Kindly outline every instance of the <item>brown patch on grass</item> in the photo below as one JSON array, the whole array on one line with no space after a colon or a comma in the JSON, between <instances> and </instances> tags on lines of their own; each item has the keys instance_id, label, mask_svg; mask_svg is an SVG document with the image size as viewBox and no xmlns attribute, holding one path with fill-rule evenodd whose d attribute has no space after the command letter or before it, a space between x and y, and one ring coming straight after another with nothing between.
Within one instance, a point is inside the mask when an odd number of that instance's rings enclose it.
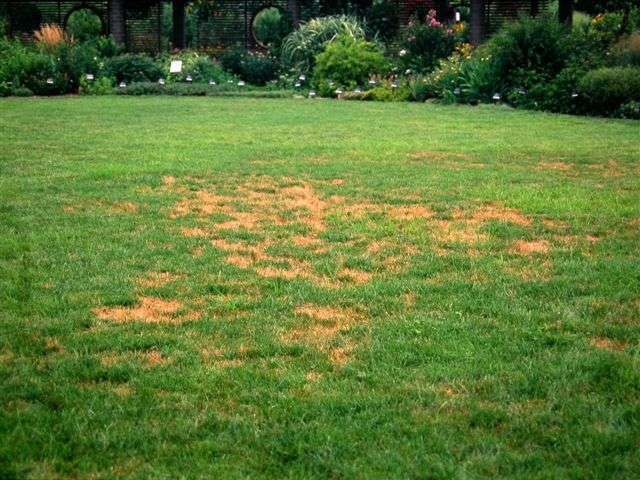
<instances>
[{"instance_id":1,"label":"brown patch on grass","mask_svg":"<svg viewBox=\"0 0 640 480\"><path fill-rule=\"evenodd\" d=\"M45 345L46 349L52 352L60 353L64 353L64 348L60 343L58 339L54 337L46 337L45 340Z\"/></svg>"},{"instance_id":2,"label":"brown patch on grass","mask_svg":"<svg viewBox=\"0 0 640 480\"><path fill-rule=\"evenodd\" d=\"M318 372L313 371L309 371L305 376L305 379L310 382L316 382L318 381L322 378L322 374Z\"/></svg>"},{"instance_id":3,"label":"brown patch on grass","mask_svg":"<svg viewBox=\"0 0 640 480\"><path fill-rule=\"evenodd\" d=\"M163 176L162 181L163 179L163 185L167 186L168 187L173 186L176 182L176 181L175 177L171 176Z\"/></svg>"},{"instance_id":4,"label":"brown patch on grass","mask_svg":"<svg viewBox=\"0 0 640 480\"><path fill-rule=\"evenodd\" d=\"M240 255L231 255L226 257L226 261L230 264L235 266L239 268L246 269L252 266L254 262L252 258L248 256Z\"/></svg>"},{"instance_id":5,"label":"brown patch on grass","mask_svg":"<svg viewBox=\"0 0 640 480\"><path fill-rule=\"evenodd\" d=\"M431 224L434 228L433 234L436 240L447 243L451 242L455 242L473 244L481 241L485 239L486 235L480 232L478 232L476 224L462 221L434 220Z\"/></svg>"},{"instance_id":6,"label":"brown patch on grass","mask_svg":"<svg viewBox=\"0 0 640 480\"><path fill-rule=\"evenodd\" d=\"M181 302L174 300L165 300L154 297L141 296L138 305L130 307L105 307L93 309L93 313L98 319L113 321L117 323L123 323L133 321L137 321L147 323L163 323L178 324L187 318L181 316L177 316L176 313L182 306Z\"/></svg>"},{"instance_id":7,"label":"brown patch on grass","mask_svg":"<svg viewBox=\"0 0 640 480\"><path fill-rule=\"evenodd\" d=\"M433 216L433 211L423 205L418 204L409 205L395 206L390 207L388 211L388 215L392 218L398 220L412 220L421 218L425 219Z\"/></svg>"},{"instance_id":8,"label":"brown patch on grass","mask_svg":"<svg viewBox=\"0 0 640 480\"><path fill-rule=\"evenodd\" d=\"M66 213L74 213L76 209L75 207L70 205L65 205L67 206L63 206L63 211Z\"/></svg>"},{"instance_id":9,"label":"brown patch on grass","mask_svg":"<svg viewBox=\"0 0 640 480\"><path fill-rule=\"evenodd\" d=\"M543 161L538 162L538 170L548 170L567 171L571 170L574 166L561 161L551 162Z\"/></svg>"},{"instance_id":10,"label":"brown patch on grass","mask_svg":"<svg viewBox=\"0 0 640 480\"><path fill-rule=\"evenodd\" d=\"M328 358L336 365L341 365L347 362L353 347L348 343L338 346L331 345L337 336L347 331L356 323L361 323L366 319L353 309L322 306L306 304L296 308L295 313L300 316L305 317L311 320L310 324L302 325L284 334L281 338L286 342L302 342L327 354Z\"/></svg>"},{"instance_id":11,"label":"brown patch on grass","mask_svg":"<svg viewBox=\"0 0 640 480\"><path fill-rule=\"evenodd\" d=\"M371 273L350 268L344 268L338 273L339 277L343 277L347 278L354 283L358 284L362 284L366 283L371 280L374 274Z\"/></svg>"},{"instance_id":12,"label":"brown patch on grass","mask_svg":"<svg viewBox=\"0 0 640 480\"><path fill-rule=\"evenodd\" d=\"M182 228L181 231L182 235L186 237L205 237L209 235L209 233L206 229L197 227L192 227L194 228Z\"/></svg>"},{"instance_id":13,"label":"brown patch on grass","mask_svg":"<svg viewBox=\"0 0 640 480\"><path fill-rule=\"evenodd\" d=\"M523 226L527 226L531 225L531 220L520 212L519 210L512 208L507 208L495 205L488 205L476 209L471 218L472 222L485 222L490 220L501 221Z\"/></svg>"},{"instance_id":14,"label":"brown patch on grass","mask_svg":"<svg viewBox=\"0 0 640 480\"><path fill-rule=\"evenodd\" d=\"M335 186L340 186L344 184L344 180L342 179L335 179L331 181L331 184Z\"/></svg>"},{"instance_id":15,"label":"brown patch on grass","mask_svg":"<svg viewBox=\"0 0 640 480\"><path fill-rule=\"evenodd\" d=\"M544 219L541 221L544 226L550 229L561 229L569 227L567 222L550 219Z\"/></svg>"},{"instance_id":16,"label":"brown patch on grass","mask_svg":"<svg viewBox=\"0 0 640 480\"><path fill-rule=\"evenodd\" d=\"M522 255L545 254L549 252L550 248L549 242L545 240L535 240L531 241L519 240L514 243L512 248L512 252Z\"/></svg>"},{"instance_id":17,"label":"brown patch on grass","mask_svg":"<svg viewBox=\"0 0 640 480\"><path fill-rule=\"evenodd\" d=\"M200 246L196 247L191 250L191 255L194 257L200 257L204 255L204 248Z\"/></svg>"},{"instance_id":18,"label":"brown patch on grass","mask_svg":"<svg viewBox=\"0 0 640 480\"><path fill-rule=\"evenodd\" d=\"M138 279L138 285L144 288L157 288L177 280L181 277L170 272L149 272L145 277Z\"/></svg>"},{"instance_id":19,"label":"brown patch on grass","mask_svg":"<svg viewBox=\"0 0 640 480\"><path fill-rule=\"evenodd\" d=\"M590 344L594 347L599 349L603 349L617 351L624 351L626 347L627 343L623 341L616 340L604 337L594 337L590 339Z\"/></svg>"},{"instance_id":20,"label":"brown patch on grass","mask_svg":"<svg viewBox=\"0 0 640 480\"><path fill-rule=\"evenodd\" d=\"M136 213L138 210L138 206L131 202L119 202L112 204L109 208L111 212L118 213Z\"/></svg>"},{"instance_id":21,"label":"brown patch on grass","mask_svg":"<svg viewBox=\"0 0 640 480\"><path fill-rule=\"evenodd\" d=\"M146 366L150 367L150 368L164 364L167 360L161 353L156 350L153 350L145 352L144 357Z\"/></svg>"},{"instance_id":22,"label":"brown patch on grass","mask_svg":"<svg viewBox=\"0 0 640 480\"><path fill-rule=\"evenodd\" d=\"M211 364L221 368L238 367L244 364L243 360L240 358L225 358L225 351L219 348L213 349L206 348L201 351L201 355L204 363Z\"/></svg>"}]
</instances>

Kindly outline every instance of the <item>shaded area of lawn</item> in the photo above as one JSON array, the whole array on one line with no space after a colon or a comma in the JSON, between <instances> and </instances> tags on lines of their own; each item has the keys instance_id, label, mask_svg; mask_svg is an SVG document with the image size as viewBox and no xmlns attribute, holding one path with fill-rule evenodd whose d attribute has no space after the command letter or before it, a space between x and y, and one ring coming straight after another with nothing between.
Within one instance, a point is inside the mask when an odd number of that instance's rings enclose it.
<instances>
[{"instance_id":1,"label":"shaded area of lawn","mask_svg":"<svg viewBox=\"0 0 640 480\"><path fill-rule=\"evenodd\" d=\"M285 100L68 98L0 101L0 303L0 473L11 478L219 477L314 478L446 478L481 477L536 478L634 478L639 474L640 160L638 123L548 115L504 109Z\"/></svg>"}]
</instances>

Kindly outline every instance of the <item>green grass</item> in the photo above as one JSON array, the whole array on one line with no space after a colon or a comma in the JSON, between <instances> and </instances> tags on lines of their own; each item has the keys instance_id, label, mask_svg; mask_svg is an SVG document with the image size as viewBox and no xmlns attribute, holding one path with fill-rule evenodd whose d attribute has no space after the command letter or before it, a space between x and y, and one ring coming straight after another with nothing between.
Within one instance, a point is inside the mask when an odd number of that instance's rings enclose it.
<instances>
[{"instance_id":1,"label":"green grass","mask_svg":"<svg viewBox=\"0 0 640 480\"><path fill-rule=\"evenodd\" d=\"M112 97L2 100L0 106L0 478L638 478L640 474L640 123L568 117L499 108L295 100Z\"/></svg>"}]
</instances>

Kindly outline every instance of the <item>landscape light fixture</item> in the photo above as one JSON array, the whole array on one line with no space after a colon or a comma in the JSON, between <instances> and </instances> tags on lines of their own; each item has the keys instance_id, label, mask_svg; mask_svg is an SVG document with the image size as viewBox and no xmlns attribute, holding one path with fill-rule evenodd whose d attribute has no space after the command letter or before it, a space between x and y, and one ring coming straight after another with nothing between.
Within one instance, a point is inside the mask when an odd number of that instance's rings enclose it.
<instances>
[{"instance_id":1,"label":"landscape light fixture","mask_svg":"<svg viewBox=\"0 0 640 480\"><path fill-rule=\"evenodd\" d=\"M93 74L86 74L85 76L87 81L93 81L95 77L94 76Z\"/></svg>"},{"instance_id":2,"label":"landscape light fixture","mask_svg":"<svg viewBox=\"0 0 640 480\"><path fill-rule=\"evenodd\" d=\"M52 78L48 78L47 77L46 82L48 85L52 85L54 84L54 80Z\"/></svg>"},{"instance_id":3,"label":"landscape light fixture","mask_svg":"<svg viewBox=\"0 0 640 480\"><path fill-rule=\"evenodd\" d=\"M187 75L187 76L185 80L190 83L194 80L193 79L191 75Z\"/></svg>"},{"instance_id":4,"label":"landscape light fixture","mask_svg":"<svg viewBox=\"0 0 640 480\"><path fill-rule=\"evenodd\" d=\"M245 82L241 80L242 81L240 81L236 84L240 87L244 87L246 84Z\"/></svg>"},{"instance_id":5,"label":"landscape light fixture","mask_svg":"<svg viewBox=\"0 0 640 480\"><path fill-rule=\"evenodd\" d=\"M310 91L308 95L310 99L311 98L312 99L316 97L316 92L314 91Z\"/></svg>"},{"instance_id":6,"label":"landscape light fixture","mask_svg":"<svg viewBox=\"0 0 640 480\"><path fill-rule=\"evenodd\" d=\"M460 11L456 11L455 14L455 22L458 23L461 21L461 15Z\"/></svg>"},{"instance_id":7,"label":"landscape light fixture","mask_svg":"<svg viewBox=\"0 0 640 480\"><path fill-rule=\"evenodd\" d=\"M158 84L161 85L165 85L165 80L164 78L160 78L158 81Z\"/></svg>"},{"instance_id":8,"label":"landscape light fixture","mask_svg":"<svg viewBox=\"0 0 640 480\"><path fill-rule=\"evenodd\" d=\"M210 81L209 79L209 85L213 86L217 84L216 83L212 78Z\"/></svg>"},{"instance_id":9,"label":"landscape light fixture","mask_svg":"<svg viewBox=\"0 0 640 480\"><path fill-rule=\"evenodd\" d=\"M499 102L501 99L501 94L499 93L494 93L493 97L492 98L494 102Z\"/></svg>"},{"instance_id":10,"label":"landscape light fixture","mask_svg":"<svg viewBox=\"0 0 640 480\"><path fill-rule=\"evenodd\" d=\"M119 83L119 87L122 88L126 88L127 85L126 82L123 81Z\"/></svg>"}]
</instances>

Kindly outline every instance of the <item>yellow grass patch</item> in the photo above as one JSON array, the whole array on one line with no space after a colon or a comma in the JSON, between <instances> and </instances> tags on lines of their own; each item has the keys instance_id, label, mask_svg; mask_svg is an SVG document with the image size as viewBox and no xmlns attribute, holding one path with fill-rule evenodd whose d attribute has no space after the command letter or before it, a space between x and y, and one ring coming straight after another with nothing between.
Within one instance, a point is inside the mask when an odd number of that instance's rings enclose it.
<instances>
[{"instance_id":1,"label":"yellow grass patch","mask_svg":"<svg viewBox=\"0 0 640 480\"><path fill-rule=\"evenodd\" d=\"M512 248L512 252L517 254L524 255L540 254L544 254L548 253L550 249L550 245L548 241L544 240L535 240L531 241L519 240L514 243Z\"/></svg>"},{"instance_id":2,"label":"yellow grass patch","mask_svg":"<svg viewBox=\"0 0 640 480\"><path fill-rule=\"evenodd\" d=\"M621 341L608 338L604 337L594 337L589 339L591 345L596 348L601 349L619 351L623 351L626 347L626 342Z\"/></svg>"},{"instance_id":3,"label":"yellow grass patch","mask_svg":"<svg viewBox=\"0 0 640 480\"><path fill-rule=\"evenodd\" d=\"M140 287L147 288L157 288L177 280L181 277L170 272L149 272L147 275L139 279L137 283Z\"/></svg>"},{"instance_id":4,"label":"yellow grass patch","mask_svg":"<svg viewBox=\"0 0 640 480\"><path fill-rule=\"evenodd\" d=\"M137 305L129 307L103 307L93 309L93 313L98 319L113 321L117 323L136 321L147 323L164 323L177 324L189 319L183 316L176 315L177 311L182 307L182 303L176 300L165 300L155 297L141 296Z\"/></svg>"}]
</instances>

